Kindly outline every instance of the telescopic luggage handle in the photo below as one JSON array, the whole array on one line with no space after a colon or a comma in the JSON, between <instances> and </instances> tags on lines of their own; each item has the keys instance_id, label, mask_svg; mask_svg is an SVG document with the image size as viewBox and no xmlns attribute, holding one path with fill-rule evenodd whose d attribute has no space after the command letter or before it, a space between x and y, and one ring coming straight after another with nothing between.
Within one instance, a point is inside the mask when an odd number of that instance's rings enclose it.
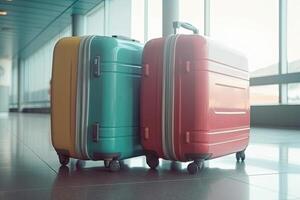
<instances>
[{"instance_id":1,"label":"telescopic luggage handle","mask_svg":"<svg viewBox=\"0 0 300 200\"><path fill-rule=\"evenodd\" d=\"M174 21L173 23L174 33L175 35L177 33L177 29L181 28L181 27L191 31L195 34L199 34L199 30L194 26L188 23L184 22Z\"/></svg>"}]
</instances>

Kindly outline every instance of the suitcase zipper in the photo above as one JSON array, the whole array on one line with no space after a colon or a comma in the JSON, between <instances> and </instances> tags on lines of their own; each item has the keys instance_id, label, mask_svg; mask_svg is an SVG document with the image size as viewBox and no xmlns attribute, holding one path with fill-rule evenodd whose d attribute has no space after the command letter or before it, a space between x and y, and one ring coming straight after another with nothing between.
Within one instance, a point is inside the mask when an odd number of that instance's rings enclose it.
<instances>
[{"instance_id":1,"label":"suitcase zipper","mask_svg":"<svg viewBox=\"0 0 300 200\"><path fill-rule=\"evenodd\" d=\"M84 50L85 55L84 58L83 68L85 71L85 82L86 84L84 88L86 90L85 93L85 98L83 104L84 109L85 107L82 123L82 136L81 151L84 157L89 158L87 159L92 159L89 154L88 151L88 141L89 127L88 123L89 111L89 101L90 93L89 95L90 89L89 91L90 87L91 70L90 65L91 51L90 53L91 44L95 36L89 36L87 41L86 42ZM99 63L99 67L100 66L100 62L97 62ZM99 56L99 61L100 61L100 57Z\"/></svg>"},{"instance_id":2,"label":"suitcase zipper","mask_svg":"<svg viewBox=\"0 0 300 200\"><path fill-rule=\"evenodd\" d=\"M79 55L78 69L77 84L77 90L76 113L76 152L81 158L86 159L91 159L88 153L87 145L88 141L88 127L89 105L89 91L90 75L91 71L90 67L85 67L90 65L90 49L91 43L94 37L95 36L89 36L83 38L80 44Z\"/></svg>"},{"instance_id":3,"label":"suitcase zipper","mask_svg":"<svg viewBox=\"0 0 300 200\"><path fill-rule=\"evenodd\" d=\"M83 156L81 152L81 133L80 135L81 129L81 123L82 117L81 119L82 113L82 86L78 80L82 80L83 78L82 65L83 67L83 58L82 51L84 43L84 41L88 38L86 37L82 37L80 43L78 53L78 58L77 75L77 79L76 84L77 82L76 97L76 128L75 133L76 131L75 142L75 146L76 154L80 157L82 158Z\"/></svg>"},{"instance_id":4,"label":"suitcase zipper","mask_svg":"<svg viewBox=\"0 0 300 200\"><path fill-rule=\"evenodd\" d=\"M163 79L162 102L162 141L164 154L167 159L178 160L175 152L174 141L174 94L175 60L175 55L176 43L179 35L167 36L164 48L164 52L163 75Z\"/></svg>"}]
</instances>

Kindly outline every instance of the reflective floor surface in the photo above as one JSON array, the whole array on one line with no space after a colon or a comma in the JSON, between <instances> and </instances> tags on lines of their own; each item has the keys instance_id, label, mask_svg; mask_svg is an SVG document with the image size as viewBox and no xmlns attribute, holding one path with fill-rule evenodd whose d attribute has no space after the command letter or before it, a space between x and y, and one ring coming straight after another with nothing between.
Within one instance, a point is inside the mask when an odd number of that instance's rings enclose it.
<instances>
[{"instance_id":1,"label":"reflective floor surface","mask_svg":"<svg viewBox=\"0 0 300 200\"><path fill-rule=\"evenodd\" d=\"M251 128L251 142L246 152L246 163L236 163L235 156L231 155L206 162L205 167L201 173L194 175L189 175L186 171L187 164L165 161L161 161L158 171L151 171L146 164L144 156L126 160L120 172L114 173L108 172L104 167L102 162L83 162L72 160L68 167L60 167L56 153L51 145L50 132L50 120L49 115L41 114L10 114L9 116L0 115L0 199L40 199L44 200L51 199L103 199L108 200L112 199L129 200L138 199L149 200L172 199L229 200L273 200L300 199L300 130L295 130L264 128Z\"/></svg>"}]
</instances>

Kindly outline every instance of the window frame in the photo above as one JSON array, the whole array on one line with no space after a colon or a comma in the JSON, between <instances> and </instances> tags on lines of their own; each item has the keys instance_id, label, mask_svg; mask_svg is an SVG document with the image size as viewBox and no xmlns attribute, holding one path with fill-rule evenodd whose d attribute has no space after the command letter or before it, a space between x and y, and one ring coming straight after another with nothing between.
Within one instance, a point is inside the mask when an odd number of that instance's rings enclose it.
<instances>
[{"instance_id":1,"label":"window frame","mask_svg":"<svg viewBox=\"0 0 300 200\"><path fill-rule=\"evenodd\" d=\"M285 104L289 104L288 101L288 84L293 83L300 83L300 72L288 73L288 63L287 50L288 52L287 45L287 4L287 0L278 0L279 6L279 27L278 25L279 31L279 63L278 68L279 74L277 75L258 77L250 78L250 86L259 86L270 84L279 84L279 105Z\"/></svg>"},{"instance_id":2,"label":"window frame","mask_svg":"<svg viewBox=\"0 0 300 200\"><path fill-rule=\"evenodd\" d=\"M279 19L278 23L279 37L279 46L278 44L279 51L278 64L278 74L274 75L263 76L250 78L250 86L262 86L275 84L279 84L279 105L289 104L288 101L288 84L293 83L300 83L300 72L288 73L287 40L287 11L288 7L287 6L288 0L278 0L279 8ZM210 28L211 24L210 17L210 0L205 0L204 12L205 14L205 22L204 31L205 35L210 36ZM269 104L261 104L267 106Z\"/></svg>"}]
</instances>

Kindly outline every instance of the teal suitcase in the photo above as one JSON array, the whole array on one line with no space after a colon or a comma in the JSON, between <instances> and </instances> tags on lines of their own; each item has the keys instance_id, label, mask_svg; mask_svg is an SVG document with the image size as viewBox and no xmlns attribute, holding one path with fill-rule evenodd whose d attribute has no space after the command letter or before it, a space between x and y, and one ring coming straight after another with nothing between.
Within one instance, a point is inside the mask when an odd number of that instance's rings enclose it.
<instances>
[{"instance_id":1,"label":"teal suitcase","mask_svg":"<svg viewBox=\"0 0 300 200\"><path fill-rule=\"evenodd\" d=\"M57 44L54 51L51 91L51 101L52 111L51 115L52 133L52 139L53 145L57 152L62 165L68 164L70 157L86 160L105 160L105 166L110 168L111 171L116 171L120 169L120 160L142 155L143 153L140 143L139 132L139 105L141 70L141 61L143 45L136 41L125 37L115 36L111 37L101 36L87 36L85 37L71 37L60 40Z\"/></svg>"}]
</instances>

